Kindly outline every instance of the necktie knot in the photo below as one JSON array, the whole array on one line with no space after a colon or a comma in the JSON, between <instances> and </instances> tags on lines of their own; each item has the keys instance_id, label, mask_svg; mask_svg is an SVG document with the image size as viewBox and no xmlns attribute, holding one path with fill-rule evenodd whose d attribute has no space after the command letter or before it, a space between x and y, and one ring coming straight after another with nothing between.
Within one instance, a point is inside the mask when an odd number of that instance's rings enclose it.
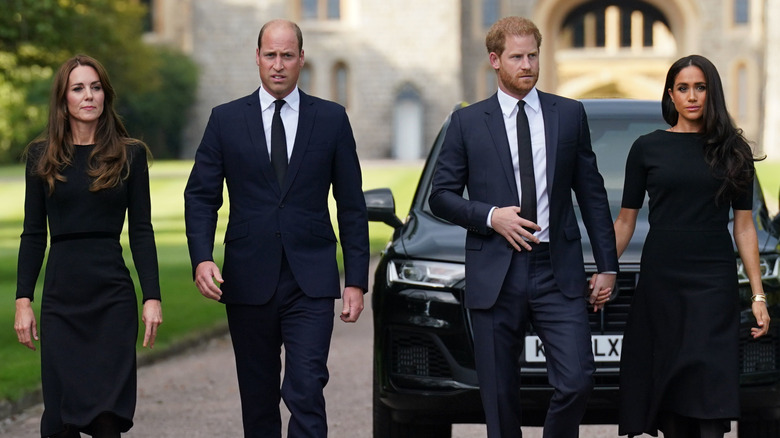
<instances>
[{"instance_id":1,"label":"necktie knot","mask_svg":"<svg viewBox=\"0 0 780 438\"><path fill-rule=\"evenodd\" d=\"M282 107L286 102L285 100L279 99L274 101L275 107L275 113L280 113Z\"/></svg>"}]
</instances>

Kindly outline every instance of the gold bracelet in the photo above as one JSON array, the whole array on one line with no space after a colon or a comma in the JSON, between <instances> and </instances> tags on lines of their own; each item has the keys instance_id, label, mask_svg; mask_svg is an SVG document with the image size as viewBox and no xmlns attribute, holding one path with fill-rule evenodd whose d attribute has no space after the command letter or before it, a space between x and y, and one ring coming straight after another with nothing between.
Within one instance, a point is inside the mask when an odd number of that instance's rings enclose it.
<instances>
[{"instance_id":1,"label":"gold bracelet","mask_svg":"<svg viewBox=\"0 0 780 438\"><path fill-rule=\"evenodd\" d=\"M753 294L751 298L752 302L766 302L766 295L764 294Z\"/></svg>"}]
</instances>

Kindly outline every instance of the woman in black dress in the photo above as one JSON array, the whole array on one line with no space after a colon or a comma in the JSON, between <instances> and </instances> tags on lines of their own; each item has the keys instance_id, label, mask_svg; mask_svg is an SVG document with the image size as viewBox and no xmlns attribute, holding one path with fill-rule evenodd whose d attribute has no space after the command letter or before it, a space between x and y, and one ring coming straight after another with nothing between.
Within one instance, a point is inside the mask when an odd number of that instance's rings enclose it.
<instances>
[{"instance_id":1,"label":"woman in black dress","mask_svg":"<svg viewBox=\"0 0 780 438\"><path fill-rule=\"evenodd\" d=\"M752 310L758 326L751 330L753 338L768 333L769 319L759 271L757 237L751 213L754 171L752 150L727 113L720 77L713 64L702 56L692 55L676 61L668 71L662 103L663 117L672 128L648 133L635 141L627 161L622 208L615 223L618 254L622 254L633 234L639 210L648 192L650 229L643 248L640 277L623 342L620 385L621 399L619 434L633 436L648 433L656 437L658 428L668 437L722 437L729 428L729 421L739 416L738 354L739 324L738 281L729 227L729 209L733 210L733 236L751 285L753 296Z\"/></svg>"},{"instance_id":2,"label":"woman in black dress","mask_svg":"<svg viewBox=\"0 0 780 438\"><path fill-rule=\"evenodd\" d=\"M27 159L24 228L19 251L15 327L19 342L33 350L39 337L31 302L47 245L47 222L51 243L46 267L41 308L41 356L44 411L41 422L41 436L46 437L80 437L80 431L96 437L117 437L132 427L136 396L136 364L135 345L138 334L138 306L133 283L124 262L119 238L127 212L130 247L143 293L142 319L146 327L143 345L152 347L162 318L156 250L151 222L147 148L142 142L129 137L113 106L115 95L103 65L90 57L79 55L65 62L55 76L50 103L48 127L40 139L31 143L26 152Z\"/></svg>"}]
</instances>

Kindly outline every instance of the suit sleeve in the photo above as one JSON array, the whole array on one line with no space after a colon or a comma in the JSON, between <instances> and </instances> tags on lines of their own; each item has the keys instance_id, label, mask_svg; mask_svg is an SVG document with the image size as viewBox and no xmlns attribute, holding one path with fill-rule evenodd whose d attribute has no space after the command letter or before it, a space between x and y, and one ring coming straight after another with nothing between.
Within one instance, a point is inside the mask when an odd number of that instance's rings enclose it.
<instances>
[{"instance_id":1,"label":"suit sleeve","mask_svg":"<svg viewBox=\"0 0 780 438\"><path fill-rule=\"evenodd\" d=\"M345 286L360 287L364 292L368 290L368 268L370 255L368 233L368 221L365 200L362 191L362 176L353 133L346 113L344 113L338 135L336 152L333 162L333 194L337 207L337 218L344 263Z\"/></svg>"},{"instance_id":2,"label":"suit sleeve","mask_svg":"<svg viewBox=\"0 0 780 438\"><path fill-rule=\"evenodd\" d=\"M184 192L186 233L193 272L202 261L213 261L214 242L218 215L218 211L223 202L223 184L224 178L223 155L220 141L219 124L219 119L215 111L212 112L201 142L197 150L193 167Z\"/></svg>"},{"instance_id":3,"label":"suit sleeve","mask_svg":"<svg viewBox=\"0 0 780 438\"><path fill-rule=\"evenodd\" d=\"M33 147L28 154L25 175L25 194L23 230L19 249L17 269L17 283L16 298L28 298L33 301L35 287L43 262L47 245L47 229L46 190L44 180L33 173L43 148Z\"/></svg>"},{"instance_id":4,"label":"suit sleeve","mask_svg":"<svg viewBox=\"0 0 780 438\"><path fill-rule=\"evenodd\" d=\"M617 257L616 243L613 223L603 179L598 170L595 153L593 152L590 137L589 127L586 114L582 103L577 102L579 125L579 143L577 149L577 158L573 187L592 246L594 258L599 272L617 272L619 268Z\"/></svg>"},{"instance_id":5,"label":"suit sleeve","mask_svg":"<svg viewBox=\"0 0 780 438\"><path fill-rule=\"evenodd\" d=\"M433 177L431 194L429 198L429 204L433 213L437 216L467 229L468 231L483 234L488 234L492 231L487 227L487 217L493 205L477 201L464 199L463 194L469 179L469 163L468 150L464 141L463 128L459 111L455 111L452 115L436 165Z\"/></svg>"},{"instance_id":6,"label":"suit sleeve","mask_svg":"<svg viewBox=\"0 0 780 438\"><path fill-rule=\"evenodd\" d=\"M158 261L154 233L151 221L151 202L149 182L149 173L146 149L143 145L136 145L131 148L132 153L130 161L130 174L127 182L128 186L128 227L129 239L133 260L136 267L144 301L151 299L161 300Z\"/></svg>"}]
</instances>

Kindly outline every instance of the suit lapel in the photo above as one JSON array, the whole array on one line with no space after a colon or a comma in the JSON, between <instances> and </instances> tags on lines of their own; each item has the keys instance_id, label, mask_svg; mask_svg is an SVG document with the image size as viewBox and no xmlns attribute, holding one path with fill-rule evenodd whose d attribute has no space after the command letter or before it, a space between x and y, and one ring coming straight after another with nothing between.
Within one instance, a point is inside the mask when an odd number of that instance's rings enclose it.
<instances>
[{"instance_id":1,"label":"suit lapel","mask_svg":"<svg viewBox=\"0 0 780 438\"><path fill-rule=\"evenodd\" d=\"M556 103L545 93L537 90L539 95L544 122L547 160L547 192L552 193L553 182L555 174L559 128L559 114Z\"/></svg>"},{"instance_id":2,"label":"suit lapel","mask_svg":"<svg viewBox=\"0 0 780 438\"><path fill-rule=\"evenodd\" d=\"M282 189L282 198L286 195L299 170L311 138L317 111L316 107L314 104L315 100L303 92L299 90L300 97L299 114L298 124L293 149Z\"/></svg>"},{"instance_id":3,"label":"suit lapel","mask_svg":"<svg viewBox=\"0 0 780 438\"><path fill-rule=\"evenodd\" d=\"M262 116L262 110L259 99L258 91L246 97L246 108L244 114L249 133L253 151L260 166L262 176L271 187L278 191L275 174L271 165L264 130Z\"/></svg>"},{"instance_id":4,"label":"suit lapel","mask_svg":"<svg viewBox=\"0 0 780 438\"><path fill-rule=\"evenodd\" d=\"M488 101L488 106L485 111L486 119L487 131L493 140L493 144L498 154L502 169L505 175L508 184L516 200L520 200L517 191L517 185L514 171L512 163L512 158L502 111L496 93Z\"/></svg>"}]
</instances>

